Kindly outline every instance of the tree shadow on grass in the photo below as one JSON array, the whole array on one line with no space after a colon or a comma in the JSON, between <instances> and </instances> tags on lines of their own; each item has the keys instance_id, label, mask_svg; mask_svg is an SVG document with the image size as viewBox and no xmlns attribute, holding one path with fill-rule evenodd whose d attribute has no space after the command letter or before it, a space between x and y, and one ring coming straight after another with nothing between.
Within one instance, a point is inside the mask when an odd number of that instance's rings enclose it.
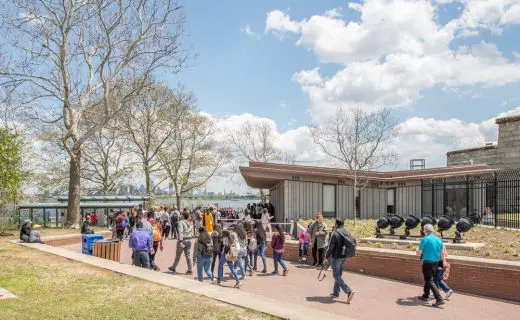
<instances>
[{"instance_id":1,"label":"tree shadow on grass","mask_svg":"<svg viewBox=\"0 0 520 320\"><path fill-rule=\"evenodd\" d=\"M329 296L315 296L311 297L306 297L306 301L311 302L316 302L324 304L335 304L333 303L347 304L346 301L338 300Z\"/></svg>"}]
</instances>

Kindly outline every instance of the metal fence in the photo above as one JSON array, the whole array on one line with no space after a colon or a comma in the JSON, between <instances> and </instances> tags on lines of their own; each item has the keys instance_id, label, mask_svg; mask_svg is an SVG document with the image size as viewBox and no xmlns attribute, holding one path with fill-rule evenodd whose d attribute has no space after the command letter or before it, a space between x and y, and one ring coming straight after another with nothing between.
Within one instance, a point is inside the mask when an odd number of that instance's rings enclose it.
<instances>
[{"instance_id":1,"label":"metal fence","mask_svg":"<svg viewBox=\"0 0 520 320\"><path fill-rule=\"evenodd\" d=\"M507 169L488 174L423 181L421 198L422 216L429 215L436 217L447 214L456 219L463 217L469 217L482 224L497 227L520 228L520 169Z\"/></svg>"}]
</instances>

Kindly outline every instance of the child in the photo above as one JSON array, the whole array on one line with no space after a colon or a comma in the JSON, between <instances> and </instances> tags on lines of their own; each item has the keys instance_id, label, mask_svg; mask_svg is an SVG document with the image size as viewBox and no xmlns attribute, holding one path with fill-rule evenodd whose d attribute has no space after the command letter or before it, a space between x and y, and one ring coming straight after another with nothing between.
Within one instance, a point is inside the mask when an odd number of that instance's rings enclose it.
<instances>
[{"instance_id":1,"label":"child","mask_svg":"<svg viewBox=\"0 0 520 320\"><path fill-rule=\"evenodd\" d=\"M307 259L307 252L311 239L309 229L309 225L306 230L302 230L299 236L299 262L306 261Z\"/></svg>"},{"instance_id":2,"label":"child","mask_svg":"<svg viewBox=\"0 0 520 320\"><path fill-rule=\"evenodd\" d=\"M444 260L440 260L438 264L437 271L435 275L435 284L438 288L443 290L445 293L445 299L447 299L453 294L453 290L451 290L445 281L444 277L448 278L449 272L449 265L446 260L447 254L448 256L447 251L445 247L443 248L444 254Z\"/></svg>"}]
</instances>

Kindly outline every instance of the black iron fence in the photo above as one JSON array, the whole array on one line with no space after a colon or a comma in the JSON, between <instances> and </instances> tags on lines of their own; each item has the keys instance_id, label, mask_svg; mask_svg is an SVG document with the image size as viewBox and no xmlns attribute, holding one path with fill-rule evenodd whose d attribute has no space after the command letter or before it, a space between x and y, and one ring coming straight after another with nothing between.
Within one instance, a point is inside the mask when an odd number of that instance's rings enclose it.
<instances>
[{"instance_id":1,"label":"black iron fence","mask_svg":"<svg viewBox=\"0 0 520 320\"><path fill-rule=\"evenodd\" d=\"M520 169L506 169L487 174L439 179L422 182L421 201L422 216L430 215L437 218L444 214L448 214L455 219L462 217L469 217L481 224L497 227L520 228Z\"/></svg>"}]
</instances>

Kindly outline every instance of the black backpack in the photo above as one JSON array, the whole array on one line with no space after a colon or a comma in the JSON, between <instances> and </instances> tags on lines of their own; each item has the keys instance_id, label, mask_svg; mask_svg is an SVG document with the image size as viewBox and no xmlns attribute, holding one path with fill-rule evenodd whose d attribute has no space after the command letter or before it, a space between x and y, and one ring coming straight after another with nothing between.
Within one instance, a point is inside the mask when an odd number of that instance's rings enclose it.
<instances>
[{"instance_id":1,"label":"black backpack","mask_svg":"<svg viewBox=\"0 0 520 320\"><path fill-rule=\"evenodd\" d=\"M353 237L336 232L339 238L339 247L337 250L337 254L339 259L343 259L348 258L355 256L357 243L355 239Z\"/></svg>"},{"instance_id":2,"label":"black backpack","mask_svg":"<svg viewBox=\"0 0 520 320\"><path fill-rule=\"evenodd\" d=\"M211 241L210 243L206 244L201 243L203 247L202 254L204 256L210 256L210 258L213 254L213 242Z\"/></svg>"}]
</instances>

